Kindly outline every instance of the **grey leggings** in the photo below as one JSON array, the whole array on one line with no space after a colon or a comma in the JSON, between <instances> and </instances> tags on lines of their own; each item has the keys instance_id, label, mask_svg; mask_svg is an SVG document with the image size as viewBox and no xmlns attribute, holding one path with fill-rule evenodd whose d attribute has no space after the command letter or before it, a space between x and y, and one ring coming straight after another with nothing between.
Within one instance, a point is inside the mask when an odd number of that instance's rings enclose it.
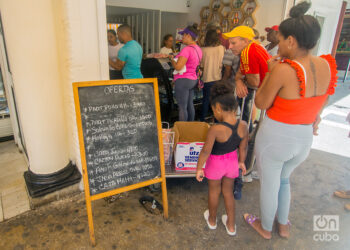
<instances>
[{"instance_id":1,"label":"grey leggings","mask_svg":"<svg viewBox=\"0 0 350 250\"><path fill-rule=\"evenodd\" d=\"M193 98L194 88L197 84L197 80L193 80L185 78L180 78L175 81L175 97L178 105L179 111L179 121L193 121L195 116L195 111L193 103Z\"/></svg>"},{"instance_id":2,"label":"grey leggings","mask_svg":"<svg viewBox=\"0 0 350 250\"><path fill-rule=\"evenodd\" d=\"M313 134L312 125L292 125L274 121L266 116L258 132L255 143L255 147L256 161L260 176L260 200L261 220L262 226L266 231L271 231L277 211L277 217L280 224L287 225L290 205L290 187L289 178L294 169L306 159L309 153L312 144Z\"/></svg>"}]
</instances>

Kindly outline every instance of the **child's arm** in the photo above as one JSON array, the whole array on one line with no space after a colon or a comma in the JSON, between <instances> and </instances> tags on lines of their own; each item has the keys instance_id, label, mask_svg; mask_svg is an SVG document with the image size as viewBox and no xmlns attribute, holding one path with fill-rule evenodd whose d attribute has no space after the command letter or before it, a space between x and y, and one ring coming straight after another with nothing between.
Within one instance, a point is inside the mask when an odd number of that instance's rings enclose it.
<instances>
[{"instance_id":1,"label":"child's arm","mask_svg":"<svg viewBox=\"0 0 350 250\"><path fill-rule=\"evenodd\" d=\"M247 123L244 121L240 121L239 129L241 130L237 132L242 139L239 146L239 160L238 158L239 163L239 167L242 171L242 174L245 175L246 171L245 160L247 155L248 137L249 135Z\"/></svg>"},{"instance_id":2,"label":"child's arm","mask_svg":"<svg viewBox=\"0 0 350 250\"><path fill-rule=\"evenodd\" d=\"M204 177L204 173L203 168L204 165L210 155L216 138L217 130L216 126L214 124L209 130L207 134L207 137L204 145L199 156L198 163L197 161L196 179L200 182L202 181Z\"/></svg>"}]
</instances>

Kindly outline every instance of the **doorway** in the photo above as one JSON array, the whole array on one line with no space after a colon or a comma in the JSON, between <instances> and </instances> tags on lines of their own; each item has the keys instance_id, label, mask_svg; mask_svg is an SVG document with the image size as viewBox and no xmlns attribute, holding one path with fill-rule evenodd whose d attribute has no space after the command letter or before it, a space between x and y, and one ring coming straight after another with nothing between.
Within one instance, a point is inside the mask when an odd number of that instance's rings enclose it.
<instances>
[{"instance_id":1,"label":"doorway","mask_svg":"<svg viewBox=\"0 0 350 250\"><path fill-rule=\"evenodd\" d=\"M23 174L28 168L27 154L24 140L17 111L14 88L11 72L6 49L5 37L0 14L0 221L13 217L30 209L29 201Z\"/></svg>"}]
</instances>

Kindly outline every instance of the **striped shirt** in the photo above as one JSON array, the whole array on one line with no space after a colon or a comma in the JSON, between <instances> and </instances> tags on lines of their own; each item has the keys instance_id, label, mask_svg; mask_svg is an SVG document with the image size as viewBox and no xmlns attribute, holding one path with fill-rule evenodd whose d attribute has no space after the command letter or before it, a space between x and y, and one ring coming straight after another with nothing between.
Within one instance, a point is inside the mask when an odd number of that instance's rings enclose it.
<instances>
[{"instance_id":1,"label":"striped shirt","mask_svg":"<svg viewBox=\"0 0 350 250\"><path fill-rule=\"evenodd\" d=\"M233 82L235 77L235 76L238 70L239 70L240 62L240 57L233 54L234 53L230 50L232 49L227 49L224 54L223 63L223 65L227 66L231 66L232 70L231 73L232 71L230 78Z\"/></svg>"}]
</instances>

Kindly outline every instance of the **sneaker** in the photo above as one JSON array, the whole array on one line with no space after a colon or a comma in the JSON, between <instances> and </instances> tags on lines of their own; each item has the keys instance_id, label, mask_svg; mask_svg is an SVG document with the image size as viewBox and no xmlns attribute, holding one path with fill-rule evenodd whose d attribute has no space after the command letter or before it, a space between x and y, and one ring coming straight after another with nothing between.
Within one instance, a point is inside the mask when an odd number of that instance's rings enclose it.
<instances>
[{"instance_id":1,"label":"sneaker","mask_svg":"<svg viewBox=\"0 0 350 250\"><path fill-rule=\"evenodd\" d=\"M249 174L242 177L243 182L252 182L252 178L251 174Z\"/></svg>"},{"instance_id":2,"label":"sneaker","mask_svg":"<svg viewBox=\"0 0 350 250\"><path fill-rule=\"evenodd\" d=\"M257 179L258 180L259 179L259 175L258 171L252 171L251 175L252 177L252 179Z\"/></svg>"}]
</instances>

